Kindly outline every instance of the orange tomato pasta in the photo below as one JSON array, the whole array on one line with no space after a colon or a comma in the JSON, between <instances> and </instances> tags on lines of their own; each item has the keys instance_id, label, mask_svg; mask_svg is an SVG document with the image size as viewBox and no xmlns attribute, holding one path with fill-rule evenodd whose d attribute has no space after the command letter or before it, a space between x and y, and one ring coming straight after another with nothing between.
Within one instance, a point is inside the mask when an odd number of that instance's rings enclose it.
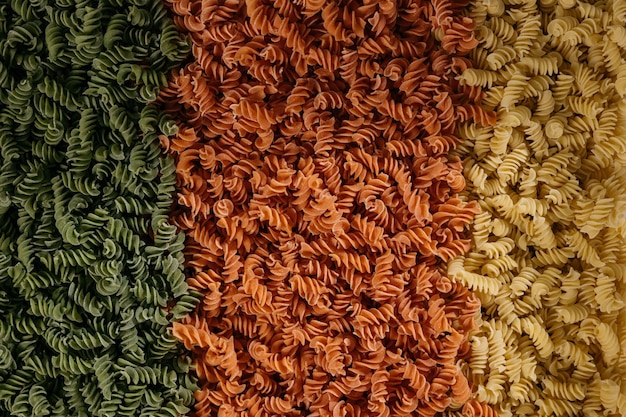
<instances>
[{"instance_id":1,"label":"orange tomato pasta","mask_svg":"<svg viewBox=\"0 0 626 417\"><path fill-rule=\"evenodd\" d=\"M172 220L187 234L186 256L189 285L204 295L194 314L174 326L174 333L191 350L201 388L196 394L195 416L273 415L298 416L431 416L448 409L461 409L472 393L460 364L470 353L468 334L481 307L475 295L443 274L445 263L470 249L466 231L479 207L458 197L465 186L460 161L446 156L458 143L455 124L469 119L490 125L496 116L480 108L481 88L464 86L456 80L471 64L464 56L477 45L472 20L461 16L466 0L333 1L235 0L169 1L176 23L192 40L193 61L174 74L159 98L162 107L179 124L178 134L161 142L177 159L178 197ZM467 408L487 413L481 404Z\"/></svg>"}]
</instances>

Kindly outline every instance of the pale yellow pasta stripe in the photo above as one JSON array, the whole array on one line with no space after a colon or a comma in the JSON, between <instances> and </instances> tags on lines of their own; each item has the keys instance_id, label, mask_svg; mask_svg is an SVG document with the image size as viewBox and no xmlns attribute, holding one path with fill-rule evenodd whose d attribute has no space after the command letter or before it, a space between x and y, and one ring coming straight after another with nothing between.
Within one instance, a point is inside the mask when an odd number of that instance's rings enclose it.
<instances>
[{"instance_id":1,"label":"pale yellow pasta stripe","mask_svg":"<svg viewBox=\"0 0 626 417\"><path fill-rule=\"evenodd\" d=\"M476 34L481 44L471 53L475 68L466 70L458 81L485 89L484 107L497 113L496 126L486 128L464 123L458 129L465 142L456 153L465 161L466 199L478 201L483 212L475 217L471 252L450 262L448 276L477 292L483 304L483 320L471 340L473 351L466 374L475 387L475 399L491 404L500 416L589 416L626 417L626 100L626 0L590 2L575 0L474 0L467 14L478 22Z\"/></svg>"}]
</instances>

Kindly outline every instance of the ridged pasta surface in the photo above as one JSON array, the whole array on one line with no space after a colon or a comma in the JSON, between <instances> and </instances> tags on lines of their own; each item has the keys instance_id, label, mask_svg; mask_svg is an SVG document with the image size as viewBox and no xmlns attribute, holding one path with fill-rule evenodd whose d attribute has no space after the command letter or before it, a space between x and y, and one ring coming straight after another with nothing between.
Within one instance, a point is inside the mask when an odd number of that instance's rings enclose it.
<instances>
[{"instance_id":1,"label":"ridged pasta surface","mask_svg":"<svg viewBox=\"0 0 626 417\"><path fill-rule=\"evenodd\" d=\"M471 252L450 262L448 276L476 291L482 301L483 315L479 330L470 338L473 349L468 371L470 381L476 386L475 399L493 405L500 417L525 415L540 416L626 416L626 231L625 216L626 200L626 49L626 3L620 0L589 3L581 1L522 1L480 0L472 3L468 15L476 20L479 46L470 54L476 68L466 70L459 79L466 85L485 87L484 108L498 113L494 127L480 127L467 123L459 129L465 141L456 154L465 159L464 172L468 182L466 198L479 201L482 212L474 219ZM473 406L470 415L491 415Z\"/></svg>"},{"instance_id":2,"label":"ridged pasta surface","mask_svg":"<svg viewBox=\"0 0 626 417\"><path fill-rule=\"evenodd\" d=\"M626 0L163 0L0 0L0 417L187 416L428 417L626 417Z\"/></svg>"},{"instance_id":3,"label":"ridged pasta surface","mask_svg":"<svg viewBox=\"0 0 626 417\"><path fill-rule=\"evenodd\" d=\"M174 74L159 98L163 107L179 124L178 134L161 142L177 159L178 197L173 220L187 235L186 252L190 286L204 295L195 312L173 330L192 352L201 388L196 394L195 416L331 416L430 416L449 408L459 409L470 396L470 387L458 363L469 355L468 335L480 306L475 296L460 284L453 284L443 272L445 262L468 251L470 243L464 232L477 211L477 203L465 202L457 195L465 187L460 160L446 156L457 144L456 123L472 120L488 125L496 115L479 108L480 88L459 85L457 79L470 64L465 56L475 45L473 21L460 15L467 3L444 1L313 1L301 2L244 0L169 2L176 22L192 39L193 62Z\"/></svg>"},{"instance_id":4,"label":"ridged pasta surface","mask_svg":"<svg viewBox=\"0 0 626 417\"><path fill-rule=\"evenodd\" d=\"M158 135L176 127L152 105L173 64L182 59L188 49L159 1L42 0L38 1L0 0L0 415L22 417L175 416L188 411L196 387L189 374L189 362L181 356L181 344L167 331L171 320L185 315L196 303L188 293L183 270L182 236L168 220L175 179L174 160L161 154Z\"/></svg>"}]
</instances>

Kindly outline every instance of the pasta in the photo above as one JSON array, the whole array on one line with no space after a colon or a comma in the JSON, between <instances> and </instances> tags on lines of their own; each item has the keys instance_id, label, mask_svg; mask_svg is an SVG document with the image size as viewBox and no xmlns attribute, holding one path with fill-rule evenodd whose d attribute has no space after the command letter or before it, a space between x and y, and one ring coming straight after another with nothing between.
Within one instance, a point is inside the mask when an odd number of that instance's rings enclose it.
<instances>
[{"instance_id":1,"label":"pasta","mask_svg":"<svg viewBox=\"0 0 626 417\"><path fill-rule=\"evenodd\" d=\"M621 67L626 56L617 27L625 24L617 2L586 3L582 1L503 2L475 1L467 14L486 24L475 33L480 46L470 54L477 68L465 70L458 80L467 85L487 87L483 108L497 113L496 126L479 129L465 122L458 130L465 141L454 153L465 161L464 172L469 179L465 199L478 200L482 211L474 220L471 251L448 263L449 278L476 291L482 303L483 320L478 330L470 336L474 350L469 360L468 379L477 387L473 399L491 405L500 416L534 415L541 416L624 416L626 411L623 389L626 378L624 332L624 273L626 173L624 158L626 107L621 89ZM462 415L488 414L468 401Z\"/></svg>"},{"instance_id":2,"label":"pasta","mask_svg":"<svg viewBox=\"0 0 626 417\"><path fill-rule=\"evenodd\" d=\"M176 416L189 411L196 385L189 373L189 361L180 357L182 346L168 329L172 321L181 318L194 308L198 298L189 293L183 270L182 234L167 220L175 184L174 159L160 155L159 134L172 134L172 122L151 103L166 80L166 73L186 55L185 41L179 36L159 1L0 1L0 416ZM163 34L174 29L174 37Z\"/></svg>"},{"instance_id":3,"label":"pasta","mask_svg":"<svg viewBox=\"0 0 626 417\"><path fill-rule=\"evenodd\" d=\"M161 145L176 158L178 197L172 220L186 235L188 284L203 296L195 312L174 326L174 333L191 352L200 385L194 415L354 415L369 416L412 415L433 416L449 408L462 409L472 391L459 363L470 354L468 336L480 307L475 295L440 272L445 263L470 249L465 232L478 210L476 204L457 197L465 185L461 161L446 154L457 146L456 124L472 120L490 126L496 114L480 108L481 90L455 81L471 65L465 57L476 45L473 21L459 15L466 2L445 0L370 3L357 1L263 2L255 0L169 2L176 23L192 40L193 61L171 74L169 85L160 93L159 104L180 125L175 137L161 137ZM487 404L476 404L474 413L489 413Z\"/></svg>"},{"instance_id":4,"label":"pasta","mask_svg":"<svg viewBox=\"0 0 626 417\"><path fill-rule=\"evenodd\" d=\"M0 416L271 416L626 416L626 2L622 0L488 0L308 1L258 0L80 0L0 1Z\"/></svg>"}]
</instances>

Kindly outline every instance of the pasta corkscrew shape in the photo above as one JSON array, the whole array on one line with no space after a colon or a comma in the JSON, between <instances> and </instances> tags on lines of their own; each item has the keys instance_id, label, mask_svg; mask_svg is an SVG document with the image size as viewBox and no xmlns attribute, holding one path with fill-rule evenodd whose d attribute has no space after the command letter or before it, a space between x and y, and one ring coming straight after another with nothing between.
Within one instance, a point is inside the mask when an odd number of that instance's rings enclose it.
<instances>
[{"instance_id":1,"label":"pasta corkscrew shape","mask_svg":"<svg viewBox=\"0 0 626 417\"><path fill-rule=\"evenodd\" d=\"M461 409L472 393L458 361L469 356L468 332L473 328L480 306L474 295L442 273L443 264L470 249L466 231L478 209L475 203L458 198L465 185L460 160L446 156L457 144L456 123L473 120L485 124L493 124L496 114L480 108L481 88L463 85L456 80L470 64L466 56L476 45L472 20L461 16L465 1L288 1L229 0L169 2L176 23L192 40L193 61L174 73L159 99L162 107L179 125L179 133L161 143L177 160L178 201L172 221L187 234L186 251L190 287L204 295L196 311L174 327L174 332L192 352L200 385L194 415L290 415L433 416L449 408Z\"/></svg>"}]
</instances>

